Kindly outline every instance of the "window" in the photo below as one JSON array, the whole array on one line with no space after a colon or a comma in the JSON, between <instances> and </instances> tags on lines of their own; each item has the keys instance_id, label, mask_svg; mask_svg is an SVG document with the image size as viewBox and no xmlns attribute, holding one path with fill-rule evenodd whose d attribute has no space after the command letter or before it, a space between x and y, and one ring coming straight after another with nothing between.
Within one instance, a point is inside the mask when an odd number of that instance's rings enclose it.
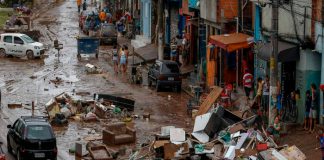
<instances>
[{"instance_id":1,"label":"window","mask_svg":"<svg viewBox=\"0 0 324 160\"><path fill-rule=\"evenodd\" d=\"M170 64L166 63L168 64L164 64L162 70L163 73L179 73L179 68L177 64Z\"/></svg>"},{"instance_id":2,"label":"window","mask_svg":"<svg viewBox=\"0 0 324 160\"><path fill-rule=\"evenodd\" d=\"M8 43L12 43L12 36L4 36L4 42Z\"/></svg>"},{"instance_id":3,"label":"window","mask_svg":"<svg viewBox=\"0 0 324 160\"><path fill-rule=\"evenodd\" d=\"M23 40L22 39L18 37L14 37L14 43L17 44L24 44Z\"/></svg>"},{"instance_id":4,"label":"window","mask_svg":"<svg viewBox=\"0 0 324 160\"><path fill-rule=\"evenodd\" d=\"M39 139L44 140L53 138L53 134L52 133L50 127L46 126L42 126L37 125L33 126L28 126L27 129L27 139Z\"/></svg>"},{"instance_id":5,"label":"window","mask_svg":"<svg viewBox=\"0 0 324 160\"><path fill-rule=\"evenodd\" d=\"M21 36L21 38L27 43L34 43L35 41L30 37L26 35Z\"/></svg>"}]
</instances>

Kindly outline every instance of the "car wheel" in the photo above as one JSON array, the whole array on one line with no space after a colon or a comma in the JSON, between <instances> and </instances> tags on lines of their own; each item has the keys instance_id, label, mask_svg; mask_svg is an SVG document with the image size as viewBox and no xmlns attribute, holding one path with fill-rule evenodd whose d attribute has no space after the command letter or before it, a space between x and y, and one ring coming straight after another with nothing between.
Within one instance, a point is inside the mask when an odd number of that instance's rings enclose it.
<instances>
[{"instance_id":1,"label":"car wheel","mask_svg":"<svg viewBox=\"0 0 324 160\"><path fill-rule=\"evenodd\" d=\"M34 57L33 51L29 51L31 50L27 51L26 56L27 54L27 58L30 60L35 58Z\"/></svg>"},{"instance_id":2,"label":"car wheel","mask_svg":"<svg viewBox=\"0 0 324 160\"><path fill-rule=\"evenodd\" d=\"M4 49L0 49L0 58L4 58L6 55L6 53Z\"/></svg>"},{"instance_id":3,"label":"car wheel","mask_svg":"<svg viewBox=\"0 0 324 160\"><path fill-rule=\"evenodd\" d=\"M157 81L156 83L156 91L159 92L160 90L160 85Z\"/></svg>"},{"instance_id":4,"label":"car wheel","mask_svg":"<svg viewBox=\"0 0 324 160\"><path fill-rule=\"evenodd\" d=\"M12 154L12 147L11 146L9 137L7 137L7 148L8 152Z\"/></svg>"},{"instance_id":5,"label":"car wheel","mask_svg":"<svg viewBox=\"0 0 324 160\"><path fill-rule=\"evenodd\" d=\"M23 160L23 156L22 158L20 150L18 147L17 152L17 160Z\"/></svg>"}]
</instances>

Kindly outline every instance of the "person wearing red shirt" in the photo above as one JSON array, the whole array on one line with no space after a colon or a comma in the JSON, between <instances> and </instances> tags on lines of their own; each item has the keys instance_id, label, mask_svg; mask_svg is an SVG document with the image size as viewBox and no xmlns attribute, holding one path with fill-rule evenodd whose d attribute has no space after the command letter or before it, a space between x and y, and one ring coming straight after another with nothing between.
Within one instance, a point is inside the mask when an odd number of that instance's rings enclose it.
<instances>
[{"instance_id":1,"label":"person wearing red shirt","mask_svg":"<svg viewBox=\"0 0 324 160\"><path fill-rule=\"evenodd\" d=\"M245 92L246 97L249 99L250 94L253 84L253 75L249 72L250 71L246 69L245 72L244 76L243 77L243 84Z\"/></svg>"}]
</instances>

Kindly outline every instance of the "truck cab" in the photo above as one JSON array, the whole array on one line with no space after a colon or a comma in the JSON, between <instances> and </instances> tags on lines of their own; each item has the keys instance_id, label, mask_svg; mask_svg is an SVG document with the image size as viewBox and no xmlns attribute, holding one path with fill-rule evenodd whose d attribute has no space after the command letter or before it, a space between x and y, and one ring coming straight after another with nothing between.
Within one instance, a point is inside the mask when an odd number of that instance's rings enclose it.
<instances>
[{"instance_id":1,"label":"truck cab","mask_svg":"<svg viewBox=\"0 0 324 160\"><path fill-rule=\"evenodd\" d=\"M9 55L17 57L20 57L27 56L28 59L34 59L35 57L39 57L45 53L45 49L43 44L35 41L31 38L25 34L17 33L3 33L5 34L0 34L0 57L4 57Z\"/></svg>"}]
</instances>

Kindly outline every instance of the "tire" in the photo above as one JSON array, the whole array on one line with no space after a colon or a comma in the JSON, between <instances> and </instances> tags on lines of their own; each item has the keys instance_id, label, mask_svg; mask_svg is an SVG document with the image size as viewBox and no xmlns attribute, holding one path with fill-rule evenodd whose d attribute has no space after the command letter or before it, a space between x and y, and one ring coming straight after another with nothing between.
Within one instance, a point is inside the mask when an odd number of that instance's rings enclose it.
<instances>
[{"instance_id":1,"label":"tire","mask_svg":"<svg viewBox=\"0 0 324 160\"><path fill-rule=\"evenodd\" d=\"M12 153L10 154L14 153L12 151L12 147L11 146L9 137L7 137L7 147L8 153Z\"/></svg>"},{"instance_id":2,"label":"tire","mask_svg":"<svg viewBox=\"0 0 324 160\"><path fill-rule=\"evenodd\" d=\"M28 50L26 54L28 59L30 60L35 58L34 57L33 51L29 50Z\"/></svg>"},{"instance_id":3,"label":"tire","mask_svg":"<svg viewBox=\"0 0 324 160\"><path fill-rule=\"evenodd\" d=\"M23 156L22 158L19 147L17 150L17 160L23 160Z\"/></svg>"},{"instance_id":4,"label":"tire","mask_svg":"<svg viewBox=\"0 0 324 160\"><path fill-rule=\"evenodd\" d=\"M0 58L2 58L6 57L6 54L5 49L0 49Z\"/></svg>"}]
</instances>

